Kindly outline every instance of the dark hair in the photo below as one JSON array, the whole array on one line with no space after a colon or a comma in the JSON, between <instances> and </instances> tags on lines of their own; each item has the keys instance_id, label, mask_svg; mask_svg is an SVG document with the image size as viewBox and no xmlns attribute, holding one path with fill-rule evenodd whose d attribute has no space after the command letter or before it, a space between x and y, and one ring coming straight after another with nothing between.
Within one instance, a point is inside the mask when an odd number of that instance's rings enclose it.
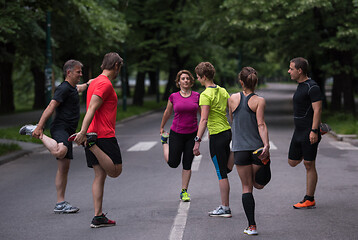
<instances>
[{"instance_id":1,"label":"dark hair","mask_svg":"<svg viewBox=\"0 0 358 240\"><path fill-rule=\"evenodd\" d=\"M209 62L202 62L198 64L195 69L196 74L197 74L202 78L204 76L208 79L212 81L213 81L215 74L215 69L213 65Z\"/></svg>"},{"instance_id":2,"label":"dark hair","mask_svg":"<svg viewBox=\"0 0 358 240\"><path fill-rule=\"evenodd\" d=\"M189 72L191 71L186 70L182 70L178 72L175 80L176 85L179 89L179 81L182 74L187 74L189 77L191 85L191 88L194 84L194 79L193 75Z\"/></svg>"},{"instance_id":3,"label":"dark hair","mask_svg":"<svg viewBox=\"0 0 358 240\"><path fill-rule=\"evenodd\" d=\"M116 64L118 63L120 67L123 63L123 59L118 55L120 54L113 52L109 52L111 53L108 53L104 56L103 61L101 67L102 70L110 70L114 69Z\"/></svg>"},{"instance_id":4,"label":"dark hair","mask_svg":"<svg viewBox=\"0 0 358 240\"><path fill-rule=\"evenodd\" d=\"M75 66L80 66L82 69L83 65L81 62L72 59L67 61L66 62L63 67L63 72L66 79L67 75L67 72L68 70L72 71L73 70Z\"/></svg>"},{"instance_id":5,"label":"dark hair","mask_svg":"<svg viewBox=\"0 0 358 240\"><path fill-rule=\"evenodd\" d=\"M242 69L238 76L239 78L239 80L243 81L245 87L251 90L252 91L254 91L257 83L258 81L257 71L253 68L248 66Z\"/></svg>"},{"instance_id":6,"label":"dark hair","mask_svg":"<svg viewBox=\"0 0 358 240\"><path fill-rule=\"evenodd\" d=\"M308 74L309 63L308 62L305 58L301 57L296 57L298 58L294 58L289 62L293 62L295 65L296 70L301 69L303 74L306 75Z\"/></svg>"}]
</instances>

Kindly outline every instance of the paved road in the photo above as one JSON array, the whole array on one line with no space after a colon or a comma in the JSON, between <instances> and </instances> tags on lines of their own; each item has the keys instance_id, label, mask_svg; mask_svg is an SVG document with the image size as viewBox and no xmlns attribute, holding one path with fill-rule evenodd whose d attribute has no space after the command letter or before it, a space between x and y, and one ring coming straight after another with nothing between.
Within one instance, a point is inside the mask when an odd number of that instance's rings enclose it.
<instances>
[{"instance_id":1,"label":"paved road","mask_svg":"<svg viewBox=\"0 0 358 240\"><path fill-rule=\"evenodd\" d=\"M203 141L201 148L202 157L195 160L192 178L189 189L192 199L191 203L179 204L179 193L181 182L181 169L171 169L164 163L159 138L159 128L161 113L154 113L146 116L118 124L117 131L124 162L122 175L116 179L109 178L106 183L104 203L104 211L108 213L108 217L117 221L117 226L109 228L90 229L89 225L93 214L91 187L93 179L93 170L87 168L82 147L76 147L70 172L66 199L81 209L77 215L59 215L52 212L56 199L54 180L56 169L56 162L47 151L41 150L0 166L0 185L2 222L0 220L0 239L123 239L127 240L190 239L239 239L250 238L242 233L247 224L241 201L241 183L235 170L229 176L231 187L230 204L233 214L232 219L210 218L206 214L220 203L218 181L208 151L208 141ZM260 93L267 98L267 119L272 150L272 180L264 190L254 192L256 204L256 218L259 234L255 239L358 239L358 202L358 186L357 182L358 162L357 158L358 148L348 143L339 142L329 135L324 136L320 145L317 163L319 181L316 194L317 208L310 210L293 210L292 205L303 198L305 191L305 171L303 165L293 168L287 165L287 151L292 132L291 99L295 85L271 85Z\"/></svg>"}]
</instances>

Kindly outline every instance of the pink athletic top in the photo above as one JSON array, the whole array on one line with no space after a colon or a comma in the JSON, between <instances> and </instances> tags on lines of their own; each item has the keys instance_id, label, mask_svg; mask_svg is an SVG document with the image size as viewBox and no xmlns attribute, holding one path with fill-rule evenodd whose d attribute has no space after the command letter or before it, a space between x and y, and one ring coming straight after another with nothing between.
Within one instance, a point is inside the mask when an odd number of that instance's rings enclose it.
<instances>
[{"instance_id":1,"label":"pink athletic top","mask_svg":"<svg viewBox=\"0 0 358 240\"><path fill-rule=\"evenodd\" d=\"M176 92L170 95L169 99L173 105L174 114L174 118L170 129L177 133L184 134L189 134L197 131L198 127L197 116L199 105L199 101L200 93L192 91L190 96L186 98L180 95L180 92Z\"/></svg>"}]
</instances>

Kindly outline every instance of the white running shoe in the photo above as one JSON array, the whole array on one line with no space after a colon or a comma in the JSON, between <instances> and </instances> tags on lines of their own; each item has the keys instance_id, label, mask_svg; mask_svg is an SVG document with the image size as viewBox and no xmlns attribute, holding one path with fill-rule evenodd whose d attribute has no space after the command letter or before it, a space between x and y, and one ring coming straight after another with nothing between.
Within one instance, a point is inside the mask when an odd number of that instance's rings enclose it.
<instances>
[{"instance_id":1,"label":"white running shoe","mask_svg":"<svg viewBox=\"0 0 358 240\"><path fill-rule=\"evenodd\" d=\"M21 127L19 131L19 134L24 135L28 135L32 136L33 131L36 129L37 125L26 125L22 127Z\"/></svg>"},{"instance_id":2,"label":"white running shoe","mask_svg":"<svg viewBox=\"0 0 358 240\"><path fill-rule=\"evenodd\" d=\"M244 233L250 235L258 235L258 233L256 229L256 226L254 225L252 225L250 226L244 230Z\"/></svg>"},{"instance_id":3,"label":"white running shoe","mask_svg":"<svg viewBox=\"0 0 358 240\"><path fill-rule=\"evenodd\" d=\"M225 207L226 208L228 209L226 210L224 210L224 207L225 206L220 205L219 207L212 211L208 213L210 215L208 216L215 217L223 217L228 218L232 217L230 208L229 207Z\"/></svg>"}]
</instances>

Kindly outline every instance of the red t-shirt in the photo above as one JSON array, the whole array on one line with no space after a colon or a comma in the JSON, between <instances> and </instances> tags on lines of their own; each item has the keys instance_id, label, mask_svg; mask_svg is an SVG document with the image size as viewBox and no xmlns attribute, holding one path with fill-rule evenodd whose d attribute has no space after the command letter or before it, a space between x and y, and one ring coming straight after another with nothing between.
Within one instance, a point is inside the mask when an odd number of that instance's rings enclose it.
<instances>
[{"instance_id":1,"label":"red t-shirt","mask_svg":"<svg viewBox=\"0 0 358 240\"><path fill-rule=\"evenodd\" d=\"M100 75L95 79L93 80L89 86L87 93L87 110L89 105L92 95L97 95L104 101L100 107L95 113L94 117L89 127L87 132L93 132L97 133L98 138L108 138L115 137L115 128L117 108L117 104L118 100L112 84L108 78L104 75Z\"/></svg>"}]
</instances>

